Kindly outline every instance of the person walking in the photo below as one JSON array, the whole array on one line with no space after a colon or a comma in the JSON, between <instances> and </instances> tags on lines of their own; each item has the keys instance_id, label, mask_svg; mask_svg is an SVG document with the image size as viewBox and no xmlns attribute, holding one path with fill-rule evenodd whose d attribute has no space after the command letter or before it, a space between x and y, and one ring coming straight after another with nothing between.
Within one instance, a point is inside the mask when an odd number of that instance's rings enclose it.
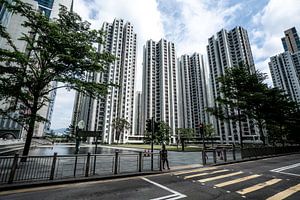
<instances>
[{"instance_id":1,"label":"person walking","mask_svg":"<svg viewBox=\"0 0 300 200\"><path fill-rule=\"evenodd\" d=\"M165 144L163 144L161 152L161 157L162 161L163 169L165 169L165 162L167 165L168 171L170 168L169 169L168 156L168 152L167 152Z\"/></svg>"}]
</instances>

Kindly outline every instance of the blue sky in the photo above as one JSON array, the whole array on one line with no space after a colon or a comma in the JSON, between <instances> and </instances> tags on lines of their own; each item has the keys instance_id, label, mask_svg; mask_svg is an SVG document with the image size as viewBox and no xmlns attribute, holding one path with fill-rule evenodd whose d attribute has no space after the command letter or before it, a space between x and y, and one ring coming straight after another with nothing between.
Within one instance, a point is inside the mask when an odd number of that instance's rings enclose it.
<instances>
[{"instance_id":1,"label":"blue sky","mask_svg":"<svg viewBox=\"0 0 300 200\"><path fill-rule=\"evenodd\" d=\"M174 42L176 47L177 56L198 52L206 56L206 51L207 39L223 28L227 29L231 29L237 26L242 26L248 30L252 51L257 69L269 74L268 63L268 58L283 51L280 38L283 36L283 31L294 26L300 31L300 0L75 0L74 10L81 15L83 19L87 20L92 23L92 27L96 29L101 27L103 21L112 22L114 18L122 18L133 23L135 31L138 37L137 70L136 90L141 90L142 56L142 47L148 39L158 40L162 37ZM69 92L65 90L59 90L57 95L52 122L52 129L67 127L70 125L74 98L74 92Z\"/></svg>"}]
</instances>

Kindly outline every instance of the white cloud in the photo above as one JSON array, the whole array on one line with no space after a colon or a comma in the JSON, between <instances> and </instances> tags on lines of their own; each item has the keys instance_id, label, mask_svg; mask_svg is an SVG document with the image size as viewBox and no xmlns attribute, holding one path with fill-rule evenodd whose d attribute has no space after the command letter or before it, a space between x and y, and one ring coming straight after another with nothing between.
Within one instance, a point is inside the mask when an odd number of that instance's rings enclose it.
<instances>
[{"instance_id":1,"label":"white cloud","mask_svg":"<svg viewBox=\"0 0 300 200\"><path fill-rule=\"evenodd\" d=\"M177 0L172 2L177 6L177 16L174 17L173 13L169 12L164 12L164 24L168 29L165 34L171 39L169 40L174 40L177 47L177 53L179 57L181 54L197 52L204 54L206 54L206 47L208 38L215 34L216 32L232 23L234 19L235 15L234 14L242 8L241 4L236 4L230 7L225 6L226 2L224 1L215 2L210 6L207 5L207 1L191 0ZM165 4L165 1L161 0L161 4Z\"/></svg>"},{"instance_id":2,"label":"white cloud","mask_svg":"<svg viewBox=\"0 0 300 200\"><path fill-rule=\"evenodd\" d=\"M269 57L283 52L283 48L281 43L281 39L284 35L283 31L295 26L299 31L300 11L299 0L270 0L261 12L257 13L252 19L253 27L257 27L250 31L252 38L256 42L252 44L252 49L257 68L264 72L268 73L270 79L270 74L268 66ZM271 82L270 80L267 82Z\"/></svg>"}]
</instances>

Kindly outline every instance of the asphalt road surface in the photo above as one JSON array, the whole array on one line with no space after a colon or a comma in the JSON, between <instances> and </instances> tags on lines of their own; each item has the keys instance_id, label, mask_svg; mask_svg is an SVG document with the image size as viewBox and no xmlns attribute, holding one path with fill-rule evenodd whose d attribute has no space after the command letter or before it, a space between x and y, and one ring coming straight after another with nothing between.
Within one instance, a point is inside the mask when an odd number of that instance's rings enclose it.
<instances>
[{"instance_id":1,"label":"asphalt road surface","mask_svg":"<svg viewBox=\"0 0 300 200\"><path fill-rule=\"evenodd\" d=\"M0 192L0 200L52 200L56 199L69 200L87 200L98 199L111 200L126 199L130 200L141 199L164 200L187 199L260 199L277 200L281 199L296 200L300 200L300 154L292 155L227 165L198 168L176 171L172 171L168 173L141 177L137 177L81 183L60 185Z\"/></svg>"}]
</instances>

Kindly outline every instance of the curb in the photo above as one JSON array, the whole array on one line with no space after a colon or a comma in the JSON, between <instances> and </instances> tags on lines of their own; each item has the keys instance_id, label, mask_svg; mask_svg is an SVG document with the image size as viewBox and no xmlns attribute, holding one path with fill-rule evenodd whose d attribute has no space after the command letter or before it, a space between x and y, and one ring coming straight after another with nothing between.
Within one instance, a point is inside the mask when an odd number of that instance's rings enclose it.
<instances>
[{"instance_id":1,"label":"curb","mask_svg":"<svg viewBox=\"0 0 300 200\"><path fill-rule=\"evenodd\" d=\"M136 177L148 175L163 174L168 172L166 171L155 171L151 172L132 173L128 174L122 174L110 176L92 177L83 177L75 179L68 179L56 180L45 182L40 181L42 182L35 181L37 182L24 183L20 183L10 184L0 185L0 190L3 191L13 190L29 188L40 187L56 185L69 184L76 183L80 183L94 181L108 180L112 180L122 178Z\"/></svg>"}]
</instances>

